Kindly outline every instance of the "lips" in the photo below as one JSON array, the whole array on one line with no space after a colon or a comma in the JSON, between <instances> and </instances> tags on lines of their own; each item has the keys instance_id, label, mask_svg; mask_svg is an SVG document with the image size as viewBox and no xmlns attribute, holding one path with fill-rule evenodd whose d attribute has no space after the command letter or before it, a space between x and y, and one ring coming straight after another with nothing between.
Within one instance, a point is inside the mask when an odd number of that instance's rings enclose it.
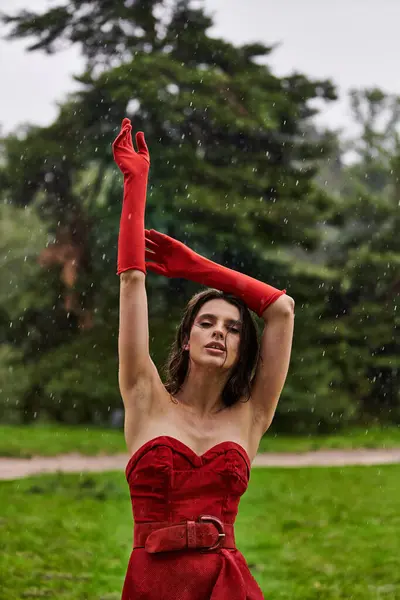
<instances>
[{"instance_id":1,"label":"lips","mask_svg":"<svg viewBox=\"0 0 400 600\"><path fill-rule=\"evenodd\" d=\"M205 346L207 348L213 348L213 347L218 349L222 351L225 351L225 348L223 344L217 342L213 342Z\"/></svg>"}]
</instances>

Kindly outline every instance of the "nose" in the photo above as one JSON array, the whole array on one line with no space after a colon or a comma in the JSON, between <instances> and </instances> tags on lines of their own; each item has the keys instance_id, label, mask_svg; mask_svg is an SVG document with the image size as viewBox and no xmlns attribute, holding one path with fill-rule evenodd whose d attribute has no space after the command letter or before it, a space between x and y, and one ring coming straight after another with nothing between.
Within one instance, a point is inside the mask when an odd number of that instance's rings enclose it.
<instances>
[{"instance_id":1,"label":"nose","mask_svg":"<svg viewBox=\"0 0 400 600\"><path fill-rule=\"evenodd\" d=\"M213 338L214 338L219 341L224 339L223 332L217 328L216 328L213 333Z\"/></svg>"}]
</instances>

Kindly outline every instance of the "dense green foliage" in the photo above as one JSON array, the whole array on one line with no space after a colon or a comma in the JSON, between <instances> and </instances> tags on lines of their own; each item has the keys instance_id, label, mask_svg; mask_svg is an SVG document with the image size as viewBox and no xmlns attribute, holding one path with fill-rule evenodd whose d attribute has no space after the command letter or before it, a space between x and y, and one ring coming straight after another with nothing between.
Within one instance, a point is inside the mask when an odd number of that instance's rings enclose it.
<instances>
[{"instance_id":1,"label":"dense green foliage","mask_svg":"<svg viewBox=\"0 0 400 600\"><path fill-rule=\"evenodd\" d=\"M11 38L29 38L32 50L55 52L62 43L78 43L87 61L86 71L77 78L81 89L62 104L57 120L48 127L29 127L2 140L1 217L7 220L7 236L0 241L6 252L0 267L0 281L5 282L0 297L0 419L30 421L42 415L71 423L106 422L112 409L121 406L117 382L118 281L115 275L116 247L122 191L121 175L112 160L111 145L124 115L131 117L135 129L145 131L152 159L145 225L172 235L213 260L284 289L296 300L296 327L291 369L276 416L276 427L304 431L332 429L352 421L382 418L399 421L398 373L399 343L394 318L399 289L398 202L399 148L395 141L397 114L393 103L389 126L383 137L376 134L374 118L365 124L354 167L343 166L341 141L334 134L314 130L312 100L335 101L335 89L329 81L313 81L298 72L282 78L273 75L267 65L270 48L258 43L238 47L207 34L213 20L189 1L176 1L168 11L162 2L122 4L94 0L54 7L39 16L29 11L3 18ZM150 274L147 279L152 356L160 371L186 300L199 288L190 282L169 280ZM354 94L354 111L361 116L363 102L374 114L387 108L377 91L365 96ZM333 185L321 185L324 173Z\"/></svg>"}]
</instances>

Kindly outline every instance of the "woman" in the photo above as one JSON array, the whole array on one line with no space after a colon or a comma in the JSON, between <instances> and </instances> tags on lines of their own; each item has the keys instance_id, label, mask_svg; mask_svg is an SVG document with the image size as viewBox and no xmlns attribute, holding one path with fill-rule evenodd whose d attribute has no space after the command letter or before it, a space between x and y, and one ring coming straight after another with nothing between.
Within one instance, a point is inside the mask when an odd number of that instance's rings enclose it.
<instances>
[{"instance_id":1,"label":"woman","mask_svg":"<svg viewBox=\"0 0 400 600\"><path fill-rule=\"evenodd\" d=\"M133 149L130 120L124 119L120 132L113 145L114 158L124 176L124 195L118 244L118 272L120 280L119 385L125 408L125 439L131 456L126 469L135 523L134 542L122 594L122 600L260 600L263 595L235 543L233 526L240 498L247 488L251 466L261 438L271 423L288 370L293 330L294 302L285 293L247 276L219 265L195 253L182 243L156 231L144 230L144 222L149 156L143 132L136 133L138 152ZM183 277L213 288L195 295L188 304L168 362L168 381L163 384L149 353L148 313L145 280L147 269L168 277ZM259 348L256 329L249 308L258 314L266 323Z\"/></svg>"}]
</instances>

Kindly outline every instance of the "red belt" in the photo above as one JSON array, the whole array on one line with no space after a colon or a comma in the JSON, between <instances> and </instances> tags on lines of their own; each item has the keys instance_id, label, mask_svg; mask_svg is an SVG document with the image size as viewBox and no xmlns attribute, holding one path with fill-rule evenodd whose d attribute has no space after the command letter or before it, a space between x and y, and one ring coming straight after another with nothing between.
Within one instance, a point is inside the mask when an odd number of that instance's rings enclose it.
<instances>
[{"instance_id":1,"label":"red belt","mask_svg":"<svg viewBox=\"0 0 400 600\"><path fill-rule=\"evenodd\" d=\"M153 553L186 549L198 549L201 551L208 551L220 548L235 548L234 529L233 524L224 524L219 518L209 515L201 515L196 521L190 520L174 524L167 522L138 523L134 525L134 548L145 548L147 552Z\"/></svg>"}]
</instances>

